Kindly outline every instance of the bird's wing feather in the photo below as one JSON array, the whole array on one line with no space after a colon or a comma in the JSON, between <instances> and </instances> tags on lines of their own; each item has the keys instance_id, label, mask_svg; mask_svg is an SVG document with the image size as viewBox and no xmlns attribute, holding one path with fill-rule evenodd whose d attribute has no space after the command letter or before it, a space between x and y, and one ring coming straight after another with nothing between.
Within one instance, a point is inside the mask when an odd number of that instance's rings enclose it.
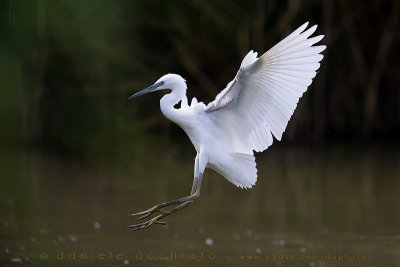
<instances>
[{"instance_id":1,"label":"bird's wing feather","mask_svg":"<svg viewBox=\"0 0 400 267\"><path fill-rule=\"evenodd\" d=\"M273 141L271 132L276 139L280 140L289 120L295 109L300 98L312 81L323 57L320 53L327 47L322 45L311 46L323 39L323 35L309 38L316 29L316 25L306 30L308 22L300 27L269 50L258 59L257 53L250 51L243 60L236 77L217 96L215 100L207 105L206 110L219 127L224 131L239 151L249 153L253 150L260 152L269 147Z\"/></svg>"}]
</instances>

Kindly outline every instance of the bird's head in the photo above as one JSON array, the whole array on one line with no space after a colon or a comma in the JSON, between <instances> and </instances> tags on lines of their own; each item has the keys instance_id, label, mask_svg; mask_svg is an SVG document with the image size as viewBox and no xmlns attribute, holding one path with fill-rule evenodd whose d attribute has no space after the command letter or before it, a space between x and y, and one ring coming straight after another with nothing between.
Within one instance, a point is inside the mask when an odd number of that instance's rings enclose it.
<instances>
[{"instance_id":1,"label":"bird's head","mask_svg":"<svg viewBox=\"0 0 400 267\"><path fill-rule=\"evenodd\" d=\"M159 79L152 85L132 95L128 98L129 100L146 93L153 92L165 89L169 89L174 92L175 91L185 94L187 86L186 87L186 82L180 75L174 74L166 74Z\"/></svg>"}]
</instances>

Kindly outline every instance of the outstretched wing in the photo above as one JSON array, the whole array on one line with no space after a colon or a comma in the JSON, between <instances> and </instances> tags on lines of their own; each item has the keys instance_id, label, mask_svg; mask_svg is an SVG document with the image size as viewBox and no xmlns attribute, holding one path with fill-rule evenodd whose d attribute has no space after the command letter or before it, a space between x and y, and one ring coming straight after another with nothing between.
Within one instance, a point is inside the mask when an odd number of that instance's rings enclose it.
<instances>
[{"instance_id":1,"label":"outstretched wing","mask_svg":"<svg viewBox=\"0 0 400 267\"><path fill-rule=\"evenodd\" d=\"M233 146L241 153L250 153L254 150L260 152L268 148L273 142L271 132L277 140L281 140L282 135L286 128L287 124L295 109L300 98L312 81L323 57L320 53L327 47L323 45L311 46L323 39L323 35L309 38L317 28L316 25L304 31L307 27L308 21L257 59L257 53L250 51L243 60L236 77L229 83L225 89L218 94L215 100L207 105L205 112L209 112L210 117L233 142Z\"/></svg>"}]
</instances>

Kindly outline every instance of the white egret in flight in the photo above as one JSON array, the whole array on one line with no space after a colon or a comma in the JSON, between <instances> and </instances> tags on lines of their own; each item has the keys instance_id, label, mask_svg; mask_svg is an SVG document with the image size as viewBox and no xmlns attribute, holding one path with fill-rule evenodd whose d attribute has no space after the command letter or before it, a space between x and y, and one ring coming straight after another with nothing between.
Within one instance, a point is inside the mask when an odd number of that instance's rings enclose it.
<instances>
[{"instance_id":1,"label":"white egret in flight","mask_svg":"<svg viewBox=\"0 0 400 267\"><path fill-rule=\"evenodd\" d=\"M327 47L323 45L312 46L322 39L323 35L310 37L316 29L316 25L306 30L308 21L258 58L256 52L251 51L245 56L235 77L216 97L214 101L206 105L193 98L189 107L186 95L187 86L186 82L182 77L176 74L166 74L149 87L129 97L131 99L143 94L160 90L169 89L170 93L163 96L160 102L160 108L165 117L177 124L187 133L197 152L194 167L194 180L190 196L159 204L142 212L131 214L142 220L156 213L160 213L145 222L129 226L133 231L146 228L154 224L168 224L162 219L188 206L199 196L203 173L206 167L213 169L239 188L251 188L257 181L257 172L254 151L261 152L268 148L273 142L273 136L280 141L289 120L293 113L300 98L307 89L315 76L323 57L320 53ZM181 101L181 108L173 107ZM170 210L164 208L173 206Z\"/></svg>"}]
</instances>

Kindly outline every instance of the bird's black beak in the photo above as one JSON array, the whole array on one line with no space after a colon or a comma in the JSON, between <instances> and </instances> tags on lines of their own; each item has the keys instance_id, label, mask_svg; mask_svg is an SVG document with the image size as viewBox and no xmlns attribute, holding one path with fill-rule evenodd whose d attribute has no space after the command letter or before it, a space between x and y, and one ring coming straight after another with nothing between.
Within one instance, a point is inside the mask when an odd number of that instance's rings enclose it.
<instances>
[{"instance_id":1,"label":"bird's black beak","mask_svg":"<svg viewBox=\"0 0 400 267\"><path fill-rule=\"evenodd\" d=\"M162 82L158 82L132 95L127 99L130 100L134 98L144 94L147 93L156 91L158 88L160 86L164 83Z\"/></svg>"}]
</instances>

